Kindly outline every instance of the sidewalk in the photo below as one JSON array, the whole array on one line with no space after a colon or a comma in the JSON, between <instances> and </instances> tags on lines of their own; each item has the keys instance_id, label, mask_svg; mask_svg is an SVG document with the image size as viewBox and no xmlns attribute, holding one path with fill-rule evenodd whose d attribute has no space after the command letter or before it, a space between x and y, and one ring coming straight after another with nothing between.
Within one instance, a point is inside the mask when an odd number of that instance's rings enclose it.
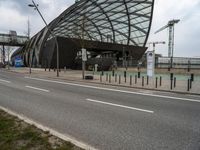
<instances>
[{"instance_id":1,"label":"sidewalk","mask_svg":"<svg viewBox=\"0 0 200 150\"><path fill-rule=\"evenodd\" d=\"M86 75L92 75L94 76L94 80L83 80L82 77L82 71L69 70L63 71L65 70L61 70L60 75L59 77L56 77L56 71L55 73L52 69L49 73L49 70L39 69L32 68L32 71L31 76L33 77L44 78L59 79L71 81L75 81L82 82L99 84L110 85L127 87L143 89L151 90L175 92L186 94L195 94L200 95L200 77L195 75L194 82L192 82L191 90L190 88L188 92L188 80L186 80L190 77L186 75L187 76L174 75L175 78L176 76L176 83L172 82L172 91L171 88L171 82L169 74L161 75L156 75L157 79L157 89L156 86L156 79L152 79L152 78L147 79L147 77L145 74L141 74L141 78L136 78L137 72L127 72L127 77L125 80L123 72L115 72L115 76L112 76L112 72L104 72L104 76L101 76L101 72L97 72L93 74L93 72L86 71ZM26 76L30 76L29 69L30 68L11 68L10 71L23 74ZM161 81L160 82L160 77L162 77Z\"/></svg>"}]
</instances>

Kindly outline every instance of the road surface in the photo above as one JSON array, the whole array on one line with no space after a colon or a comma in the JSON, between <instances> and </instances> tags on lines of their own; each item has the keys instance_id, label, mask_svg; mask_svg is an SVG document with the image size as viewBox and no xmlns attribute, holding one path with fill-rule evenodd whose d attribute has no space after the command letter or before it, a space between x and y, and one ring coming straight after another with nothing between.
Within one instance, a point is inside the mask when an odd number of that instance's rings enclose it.
<instances>
[{"instance_id":1,"label":"road surface","mask_svg":"<svg viewBox=\"0 0 200 150\"><path fill-rule=\"evenodd\" d=\"M25 77L21 74L17 74L0 70L0 106L4 107L23 115L43 125L53 129L65 135L69 135L80 141L99 149L106 150L200 150L200 97L196 96L182 95L166 93L159 93L153 94L149 91L139 92L133 89L124 89L113 87L109 87L85 84L59 81L29 77Z\"/></svg>"}]
</instances>

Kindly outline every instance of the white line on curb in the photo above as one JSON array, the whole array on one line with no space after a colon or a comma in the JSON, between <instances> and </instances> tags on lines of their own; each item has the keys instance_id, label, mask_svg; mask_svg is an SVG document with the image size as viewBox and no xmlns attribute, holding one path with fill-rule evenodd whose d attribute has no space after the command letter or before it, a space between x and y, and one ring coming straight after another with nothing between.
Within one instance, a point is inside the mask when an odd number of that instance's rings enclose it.
<instances>
[{"instance_id":1,"label":"white line on curb","mask_svg":"<svg viewBox=\"0 0 200 150\"><path fill-rule=\"evenodd\" d=\"M24 86L31 89L42 91L45 92L51 92L48 90L39 88L30 86Z\"/></svg>"},{"instance_id":2,"label":"white line on curb","mask_svg":"<svg viewBox=\"0 0 200 150\"><path fill-rule=\"evenodd\" d=\"M0 79L0 82L11 83L11 81Z\"/></svg>"},{"instance_id":3,"label":"white line on curb","mask_svg":"<svg viewBox=\"0 0 200 150\"><path fill-rule=\"evenodd\" d=\"M88 88L95 89L103 90L108 91L117 92L131 94L139 95L148 96L162 98L168 99L172 99L184 101L187 101L200 103L200 100L192 99L185 98L175 97L169 96L157 95L145 93L141 93L137 92L127 91L115 89L108 88L98 87L88 85L84 85L72 83L62 82L60 81L50 80L38 78L25 77L26 79L30 79L39 81L43 81L52 83L56 83L66 85L76 86Z\"/></svg>"},{"instance_id":4,"label":"white line on curb","mask_svg":"<svg viewBox=\"0 0 200 150\"><path fill-rule=\"evenodd\" d=\"M147 110L133 107L131 107L123 105L116 104L107 102L100 101L91 99L85 99L88 101L102 104L113 106L124 108L138 111L149 113L154 113L154 111Z\"/></svg>"},{"instance_id":5,"label":"white line on curb","mask_svg":"<svg viewBox=\"0 0 200 150\"><path fill-rule=\"evenodd\" d=\"M71 142L73 144L83 149L90 150L99 150L89 145L79 141L76 139L68 135L63 134L53 129L43 125L33 120L32 120L21 114L19 114L4 107L0 106L0 109L4 111L13 116L15 116L27 123L31 125L33 125L45 132L48 131L50 134L55 136L65 141Z\"/></svg>"}]
</instances>

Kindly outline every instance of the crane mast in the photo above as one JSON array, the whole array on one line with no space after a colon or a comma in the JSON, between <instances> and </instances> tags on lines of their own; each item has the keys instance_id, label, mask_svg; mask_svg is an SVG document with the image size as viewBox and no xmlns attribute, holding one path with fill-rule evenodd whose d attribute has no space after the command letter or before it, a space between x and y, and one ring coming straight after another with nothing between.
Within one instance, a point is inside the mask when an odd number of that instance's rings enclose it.
<instances>
[{"instance_id":1,"label":"crane mast","mask_svg":"<svg viewBox=\"0 0 200 150\"><path fill-rule=\"evenodd\" d=\"M167 25L166 25L155 32L155 34L156 34L166 29L167 28L169 28L169 36L168 51L168 57L169 57L173 58L174 54L174 36L175 32L174 34L174 28L175 24L179 23L181 21L178 19L174 20L170 20Z\"/></svg>"}]
</instances>

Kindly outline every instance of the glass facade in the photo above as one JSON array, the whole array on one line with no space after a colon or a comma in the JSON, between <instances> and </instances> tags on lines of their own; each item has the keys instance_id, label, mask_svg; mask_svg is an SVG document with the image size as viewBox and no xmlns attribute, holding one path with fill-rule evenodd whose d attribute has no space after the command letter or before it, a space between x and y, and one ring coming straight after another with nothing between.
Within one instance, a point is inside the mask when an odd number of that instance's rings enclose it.
<instances>
[{"instance_id":1,"label":"glass facade","mask_svg":"<svg viewBox=\"0 0 200 150\"><path fill-rule=\"evenodd\" d=\"M151 24L152 19L153 9L154 0L80 0L73 5L62 14L58 21L53 29L53 33L57 36L60 36L70 38L76 38L96 41L107 42L129 45L140 46L144 47L146 44Z\"/></svg>"}]
</instances>

